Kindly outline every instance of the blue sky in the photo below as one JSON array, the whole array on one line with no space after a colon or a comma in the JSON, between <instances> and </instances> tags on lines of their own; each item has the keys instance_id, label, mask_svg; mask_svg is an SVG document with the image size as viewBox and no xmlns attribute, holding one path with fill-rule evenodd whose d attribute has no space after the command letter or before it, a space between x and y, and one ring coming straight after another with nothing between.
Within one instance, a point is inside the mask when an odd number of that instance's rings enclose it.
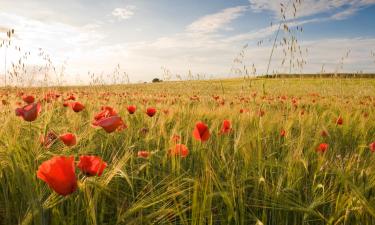
<instances>
[{"instance_id":1,"label":"blue sky","mask_svg":"<svg viewBox=\"0 0 375 225\"><path fill-rule=\"evenodd\" d=\"M186 76L189 70L195 73L204 74L208 77L225 77L232 76L233 60L245 44L249 45L246 51L244 63L248 66L255 66L259 75L266 71L267 61L277 26L270 27L270 23L277 24L280 20L280 2L286 5L289 0L276 1L258 0L191 0L187 1L177 0L67 0L63 1L51 0L0 0L0 38L4 39L6 30L13 27L16 31L14 44L21 47L23 52L32 51L32 55L24 62L29 65L36 65L44 63L38 55L38 49L42 48L51 58L57 68L66 63L65 83L86 83L90 80L87 75L88 70L97 74L110 74L119 63L123 72L128 72L131 82L146 81L162 74L162 67L168 68L172 74ZM301 48L309 50L302 56L306 61L305 68L291 71L308 73L321 71L332 72L336 71L343 72L375 72L375 57L370 54L375 51L375 0L302 0L295 18L291 17L291 6L287 12L288 24L291 28L302 26L304 31L297 36ZM271 65L271 71L284 72L290 71L286 66L281 66L282 50L280 46L275 52ZM12 60L17 61L21 53L9 50L8 55L8 69ZM343 57L349 50L350 54L344 58L343 68L340 65ZM262 40L263 44L258 47L257 42ZM4 71L4 64L1 64L0 71Z\"/></svg>"}]
</instances>

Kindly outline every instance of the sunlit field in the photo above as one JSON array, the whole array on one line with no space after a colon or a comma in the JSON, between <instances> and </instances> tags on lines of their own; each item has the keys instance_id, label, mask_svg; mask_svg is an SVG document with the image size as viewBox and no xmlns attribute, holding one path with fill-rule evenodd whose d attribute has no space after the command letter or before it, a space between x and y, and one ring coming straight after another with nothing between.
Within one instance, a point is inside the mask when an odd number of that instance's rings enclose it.
<instances>
[{"instance_id":1,"label":"sunlit field","mask_svg":"<svg viewBox=\"0 0 375 225\"><path fill-rule=\"evenodd\" d=\"M279 224L375 224L375 218L375 154L375 98L375 79L307 79L233 79L209 81L164 82L160 83L70 88L2 89L0 156L0 224L72 224Z\"/></svg>"},{"instance_id":2,"label":"sunlit field","mask_svg":"<svg viewBox=\"0 0 375 225\"><path fill-rule=\"evenodd\" d=\"M375 225L375 0L191 0L187 1L149 0L0 0L0 225Z\"/></svg>"}]
</instances>

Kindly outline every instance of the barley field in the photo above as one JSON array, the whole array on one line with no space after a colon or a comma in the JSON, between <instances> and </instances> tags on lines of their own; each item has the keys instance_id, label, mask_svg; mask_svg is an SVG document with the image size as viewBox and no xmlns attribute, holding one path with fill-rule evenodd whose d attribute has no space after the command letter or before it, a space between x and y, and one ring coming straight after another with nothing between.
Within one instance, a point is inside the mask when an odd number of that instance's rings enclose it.
<instances>
[{"instance_id":1,"label":"barley field","mask_svg":"<svg viewBox=\"0 0 375 225\"><path fill-rule=\"evenodd\" d=\"M189 81L109 86L21 89L2 89L0 141L0 225L20 224L109 224L355 224L375 224L375 154L375 79L333 78L281 79L230 79L206 81Z\"/></svg>"}]
</instances>

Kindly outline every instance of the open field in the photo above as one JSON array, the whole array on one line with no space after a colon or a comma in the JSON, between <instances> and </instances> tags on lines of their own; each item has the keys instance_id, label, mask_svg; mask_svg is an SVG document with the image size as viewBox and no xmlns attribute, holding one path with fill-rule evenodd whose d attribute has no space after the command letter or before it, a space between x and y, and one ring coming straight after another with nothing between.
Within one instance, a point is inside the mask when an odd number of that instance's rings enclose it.
<instances>
[{"instance_id":1,"label":"open field","mask_svg":"<svg viewBox=\"0 0 375 225\"><path fill-rule=\"evenodd\" d=\"M208 81L165 82L154 84L140 84L107 87L103 86L44 89L1 89L0 168L0 225L23 224L72 224L259 224L375 224L375 146L369 145L375 141L375 79L292 79L235 79ZM26 105L21 99L30 94L41 104L41 110L36 119L31 122L24 121L23 116L27 118L27 113L16 109ZM82 155L98 156L104 161L92 172L82 169ZM77 137L76 143L68 141L64 144L60 135L70 132ZM53 158L70 163L58 168L58 163L40 166ZM108 109L94 120L103 105L112 107L117 113ZM208 131L200 128L197 132L195 127L199 120L208 126ZM156 114L151 117L145 113L148 107L156 108ZM127 108L130 104L136 106L135 114L129 114ZM109 119L120 118L118 124L109 124ZM80 107L75 102L83 103L84 108ZM52 170L53 176L47 177Z\"/></svg>"}]
</instances>

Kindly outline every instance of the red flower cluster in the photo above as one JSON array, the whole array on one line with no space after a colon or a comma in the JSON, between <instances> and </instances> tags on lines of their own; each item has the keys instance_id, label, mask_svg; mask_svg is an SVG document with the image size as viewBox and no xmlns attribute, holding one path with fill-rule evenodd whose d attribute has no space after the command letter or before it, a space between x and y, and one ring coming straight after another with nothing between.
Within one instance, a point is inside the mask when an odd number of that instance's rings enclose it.
<instances>
[{"instance_id":1,"label":"red flower cluster","mask_svg":"<svg viewBox=\"0 0 375 225\"><path fill-rule=\"evenodd\" d=\"M49 92L46 94L45 95L43 100L48 103L53 102L51 101L55 100L60 97L60 94L58 94L53 92Z\"/></svg>"},{"instance_id":2,"label":"red flower cluster","mask_svg":"<svg viewBox=\"0 0 375 225\"><path fill-rule=\"evenodd\" d=\"M66 98L63 100L68 101L70 100L75 101L76 100L76 96L75 98L74 94L71 94Z\"/></svg>"},{"instance_id":3,"label":"red flower cluster","mask_svg":"<svg viewBox=\"0 0 375 225\"><path fill-rule=\"evenodd\" d=\"M56 156L42 163L39 167L37 173L37 177L47 183L51 189L53 189L57 193L64 196L71 194L76 191L77 187L77 179L75 169L74 156ZM100 177L107 165L100 157L94 156L81 156L79 162L77 166L83 173L89 176L93 176L96 175Z\"/></svg>"},{"instance_id":4,"label":"red flower cluster","mask_svg":"<svg viewBox=\"0 0 375 225\"><path fill-rule=\"evenodd\" d=\"M20 116L21 117L26 121L30 122L35 121L41 111L41 105L38 101L38 103L32 103L25 106L21 108L18 108L15 110L16 116Z\"/></svg>"},{"instance_id":5,"label":"red flower cluster","mask_svg":"<svg viewBox=\"0 0 375 225\"><path fill-rule=\"evenodd\" d=\"M39 167L37 173L37 177L47 183L49 187L59 194L65 196L75 192L77 188L77 182L76 167L86 176L101 176L107 165L99 156L84 155L79 158L77 165L74 161L74 156L56 156L42 163ZM103 106L100 112L95 115L91 124L95 127L101 127L108 133L125 129L126 125L116 110L108 106ZM22 99L28 105L16 109L16 115L21 117L26 121L35 121L41 111L41 102L35 102L35 97L32 95L26 95L22 93ZM57 140L59 140L69 147L73 146L77 144L77 138L75 134L71 133L67 133L59 135L53 132L49 132L44 136L42 136L40 140L43 145L48 148ZM189 150L187 146L181 143L181 136L177 135L173 135L171 139L171 146L167 154L184 158L189 155ZM203 122L197 122L192 133L194 139L201 142L205 142L210 139L211 133L208 125ZM81 102L75 101L76 97L71 93L64 101L64 106L69 107L75 112L80 112L86 108ZM218 135L230 134L233 130L231 120L224 119L218 129ZM145 150L137 151L138 158L148 158L155 153ZM316 148L317 153L324 153L328 150L329 144L325 143L320 143ZM147 107L145 116L154 117L157 111L155 107ZM130 105L126 107L128 114L134 114L138 108L134 105ZM303 101L292 98L292 103L297 108L302 106ZM224 105L225 103L224 99L219 96L212 96L217 103ZM266 111L260 109L254 112L255 115L261 117L266 116ZM47 96L48 102L52 99L56 99L58 96L50 92ZM265 96L261 98L270 104L275 99ZM343 119L340 115L335 122L338 126L343 124ZM279 134L282 138L286 136L288 131L281 129ZM370 151L375 152L375 142L369 144ZM145 135L150 130L146 127L141 129L141 133ZM109 92L103 96L104 100L109 101L110 97ZM194 101L200 101L199 95L189 98ZM329 133L323 129L321 136L326 137ZM278 98L285 102L288 98L285 95ZM170 113L169 108L160 110L166 114ZM240 113L244 113L249 112L249 109L240 109ZM163 99L156 99L153 103L163 102ZM246 101L251 98L241 98L241 101ZM302 107L301 116L306 111ZM151 101L144 99L144 104ZM253 96L255 102L256 93Z\"/></svg>"},{"instance_id":6,"label":"red flower cluster","mask_svg":"<svg viewBox=\"0 0 375 225\"><path fill-rule=\"evenodd\" d=\"M100 157L94 156L88 156L84 155L86 156L80 156L80 160L77 166L80 170L88 176L93 176L98 175L96 176L101 176L104 170L107 166L107 163L103 161Z\"/></svg>"},{"instance_id":7,"label":"red flower cluster","mask_svg":"<svg viewBox=\"0 0 375 225\"><path fill-rule=\"evenodd\" d=\"M92 124L94 127L99 126L103 128L107 133L110 133L117 130L121 130L125 128L126 128L126 126L122 119L112 107L106 106L102 107L102 111L95 116L93 121Z\"/></svg>"},{"instance_id":8,"label":"red flower cluster","mask_svg":"<svg viewBox=\"0 0 375 225\"><path fill-rule=\"evenodd\" d=\"M170 154L173 156L181 156L179 157L184 158L188 156L189 152L188 148L185 145L181 144L177 144L171 149L170 150Z\"/></svg>"},{"instance_id":9,"label":"red flower cluster","mask_svg":"<svg viewBox=\"0 0 375 225\"><path fill-rule=\"evenodd\" d=\"M35 99L35 97L31 95L23 95L22 98L23 101L28 104L34 103Z\"/></svg>"}]
</instances>

